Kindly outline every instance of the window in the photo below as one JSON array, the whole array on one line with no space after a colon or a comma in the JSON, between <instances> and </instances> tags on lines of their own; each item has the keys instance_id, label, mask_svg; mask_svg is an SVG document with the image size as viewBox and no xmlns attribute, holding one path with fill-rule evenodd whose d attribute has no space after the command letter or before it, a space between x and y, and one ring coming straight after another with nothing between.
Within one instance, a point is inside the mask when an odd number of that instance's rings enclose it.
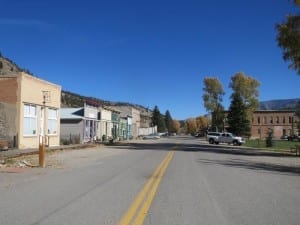
<instances>
[{"instance_id":1,"label":"window","mask_svg":"<svg viewBox=\"0 0 300 225\"><path fill-rule=\"evenodd\" d=\"M36 107L35 105L24 104L24 116L23 133L25 135L36 135L37 124Z\"/></svg>"},{"instance_id":2,"label":"window","mask_svg":"<svg viewBox=\"0 0 300 225\"><path fill-rule=\"evenodd\" d=\"M277 116L276 119L276 123L279 124L279 116Z\"/></svg>"},{"instance_id":3,"label":"window","mask_svg":"<svg viewBox=\"0 0 300 225\"><path fill-rule=\"evenodd\" d=\"M285 125L285 117L283 117L283 122Z\"/></svg>"},{"instance_id":4,"label":"window","mask_svg":"<svg viewBox=\"0 0 300 225\"><path fill-rule=\"evenodd\" d=\"M273 124L273 116L270 116L270 123Z\"/></svg>"},{"instance_id":5,"label":"window","mask_svg":"<svg viewBox=\"0 0 300 225\"><path fill-rule=\"evenodd\" d=\"M57 117L57 110L55 109L48 109L48 134L57 134L57 124L58 126Z\"/></svg>"},{"instance_id":6,"label":"window","mask_svg":"<svg viewBox=\"0 0 300 225\"><path fill-rule=\"evenodd\" d=\"M259 125L260 123L260 117L257 117L257 121Z\"/></svg>"},{"instance_id":7,"label":"window","mask_svg":"<svg viewBox=\"0 0 300 225\"><path fill-rule=\"evenodd\" d=\"M90 138L91 125L91 121L90 120L86 120L85 123L85 132L84 137L86 138Z\"/></svg>"}]
</instances>

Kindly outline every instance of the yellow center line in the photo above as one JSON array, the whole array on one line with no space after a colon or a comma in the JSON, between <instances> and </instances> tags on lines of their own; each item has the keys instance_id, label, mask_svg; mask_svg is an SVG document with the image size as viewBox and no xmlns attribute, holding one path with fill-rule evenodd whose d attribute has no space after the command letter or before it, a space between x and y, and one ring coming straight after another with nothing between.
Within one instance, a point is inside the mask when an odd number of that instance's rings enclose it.
<instances>
[{"instance_id":1,"label":"yellow center line","mask_svg":"<svg viewBox=\"0 0 300 225\"><path fill-rule=\"evenodd\" d=\"M123 216L118 225L127 225L131 224L134 217L136 214L135 224L142 224L152 202L158 187L162 177L165 171L173 156L174 152L172 151L167 154L167 155L164 159L155 170L145 185L139 193L136 198L127 211ZM136 216L137 211L140 207L144 200L144 204L137 215ZM147 196L148 193L148 198Z\"/></svg>"},{"instance_id":2,"label":"yellow center line","mask_svg":"<svg viewBox=\"0 0 300 225\"><path fill-rule=\"evenodd\" d=\"M164 164L162 169L158 177L155 181L152 188L149 193L148 196L140 210L133 224L136 225L142 225L147 214L149 210L156 193L159 185L166 170L174 154L173 150L168 156L166 163Z\"/></svg>"}]
</instances>

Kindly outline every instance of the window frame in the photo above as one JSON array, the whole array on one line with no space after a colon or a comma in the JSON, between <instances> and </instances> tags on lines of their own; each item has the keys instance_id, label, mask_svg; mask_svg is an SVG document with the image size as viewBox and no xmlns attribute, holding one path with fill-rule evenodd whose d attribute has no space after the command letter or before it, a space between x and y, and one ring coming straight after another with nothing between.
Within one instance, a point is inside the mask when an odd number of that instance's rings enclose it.
<instances>
[{"instance_id":1,"label":"window frame","mask_svg":"<svg viewBox=\"0 0 300 225\"><path fill-rule=\"evenodd\" d=\"M47 127L47 135L51 136L56 135L58 135L58 110L55 108L48 108L47 121L48 122ZM55 117L54 115L53 117L54 114L50 113L51 112L55 112ZM51 132L53 127L55 127L55 129L53 129L53 132ZM52 127L53 122L54 124Z\"/></svg>"},{"instance_id":2,"label":"window frame","mask_svg":"<svg viewBox=\"0 0 300 225\"><path fill-rule=\"evenodd\" d=\"M24 103L23 106L23 129L22 133L24 137L35 137L38 135L37 132L37 105L28 103ZM32 133L28 132L27 131L26 127L27 127L26 121L29 121L30 128ZM32 110L32 109L34 109L33 113ZM27 108L28 107L30 108ZM35 126L32 126L33 125Z\"/></svg>"}]
</instances>

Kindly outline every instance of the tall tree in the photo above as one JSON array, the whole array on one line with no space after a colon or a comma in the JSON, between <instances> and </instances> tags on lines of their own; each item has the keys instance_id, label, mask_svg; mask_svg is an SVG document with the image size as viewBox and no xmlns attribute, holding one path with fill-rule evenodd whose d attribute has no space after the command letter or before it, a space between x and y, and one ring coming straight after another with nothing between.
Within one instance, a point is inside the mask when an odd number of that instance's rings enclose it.
<instances>
[{"instance_id":1,"label":"tall tree","mask_svg":"<svg viewBox=\"0 0 300 225\"><path fill-rule=\"evenodd\" d=\"M180 126L180 122L176 120L172 120L172 130L170 131L177 133L179 133Z\"/></svg>"},{"instance_id":2,"label":"tall tree","mask_svg":"<svg viewBox=\"0 0 300 225\"><path fill-rule=\"evenodd\" d=\"M250 136L250 122L247 116L246 108L243 102L242 98L239 93L233 93L231 97L231 103L229 109L229 111L227 117L227 122L229 126L228 130L233 133L240 136Z\"/></svg>"},{"instance_id":3,"label":"tall tree","mask_svg":"<svg viewBox=\"0 0 300 225\"><path fill-rule=\"evenodd\" d=\"M204 136L206 133L208 128L209 120L207 116L200 116L196 118L197 130L197 132L201 133L200 134Z\"/></svg>"},{"instance_id":4,"label":"tall tree","mask_svg":"<svg viewBox=\"0 0 300 225\"><path fill-rule=\"evenodd\" d=\"M169 111L168 109L165 114L165 122L166 128L170 134L171 130L172 132L172 120L173 120Z\"/></svg>"},{"instance_id":5,"label":"tall tree","mask_svg":"<svg viewBox=\"0 0 300 225\"><path fill-rule=\"evenodd\" d=\"M229 86L230 87L232 88L233 92L233 94L238 94L241 98L244 105L246 109L246 114L249 122L251 118L254 111L258 109L259 103L258 99L259 93L258 88L260 84L257 80L249 76L246 76L244 73L240 72L235 74L235 75L231 77L231 82Z\"/></svg>"},{"instance_id":6,"label":"tall tree","mask_svg":"<svg viewBox=\"0 0 300 225\"><path fill-rule=\"evenodd\" d=\"M224 131L225 115L225 111L224 107L220 104L218 104L217 108L212 113L212 125L211 130L222 131Z\"/></svg>"},{"instance_id":7,"label":"tall tree","mask_svg":"<svg viewBox=\"0 0 300 225\"><path fill-rule=\"evenodd\" d=\"M212 125L213 129L222 129L223 125L224 117L224 108L221 103L222 103L224 92L223 87L218 78L211 77L208 77L204 78L204 87L203 89L204 93L202 97L204 102L204 106L208 112L212 113Z\"/></svg>"},{"instance_id":8,"label":"tall tree","mask_svg":"<svg viewBox=\"0 0 300 225\"><path fill-rule=\"evenodd\" d=\"M190 119L187 119L185 123L185 128L187 129L185 129L187 134L191 134L194 135L197 131L196 123L196 119L192 118L188 118Z\"/></svg>"},{"instance_id":9,"label":"tall tree","mask_svg":"<svg viewBox=\"0 0 300 225\"><path fill-rule=\"evenodd\" d=\"M208 122L209 122L207 117L203 116L200 116L196 118L197 130L199 131L203 129L207 128L208 124Z\"/></svg>"},{"instance_id":10,"label":"tall tree","mask_svg":"<svg viewBox=\"0 0 300 225\"><path fill-rule=\"evenodd\" d=\"M157 126L157 131L160 132L165 132L166 129L164 119L160 112L159 108L157 107L159 106L155 106L153 110L152 117L152 124L155 126Z\"/></svg>"},{"instance_id":11,"label":"tall tree","mask_svg":"<svg viewBox=\"0 0 300 225\"><path fill-rule=\"evenodd\" d=\"M300 13L299 13L295 15L288 15L285 22L276 25L277 33L278 31L277 39L278 45L283 51L283 59L286 61L290 62L289 68L293 69L297 71L298 75L300 75ZM298 0L294 0L294 2L296 6L300 6L300 1Z\"/></svg>"}]
</instances>

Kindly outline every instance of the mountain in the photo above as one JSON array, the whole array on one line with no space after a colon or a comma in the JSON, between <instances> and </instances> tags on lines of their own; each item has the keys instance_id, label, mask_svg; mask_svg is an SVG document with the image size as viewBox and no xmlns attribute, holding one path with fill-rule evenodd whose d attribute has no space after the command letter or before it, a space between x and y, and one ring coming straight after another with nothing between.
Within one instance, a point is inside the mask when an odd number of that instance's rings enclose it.
<instances>
[{"instance_id":1,"label":"mountain","mask_svg":"<svg viewBox=\"0 0 300 225\"><path fill-rule=\"evenodd\" d=\"M67 91L62 90L61 97L61 106L62 108L71 107L83 107L85 101L90 103L91 104L103 106L130 106L134 107L138 109L144 110L148 110L147 108L141 105L137 104L130 103L126 102L115 102L92 97L83 96L78 94Z\"/></svg>"},{"instance_id":2,"label":"mountain","mask_svg":"<svg viewBox=\"0 0 300 225\"><path fill-rule=\"evenodd\" d=\"M293 110L296 108L296 104L300 101L300 98L297 98L293 99L288 99L274 100L264 101L260 102L259 109L262 110Z\"/></svg>"},{"instance_id":3,"label":"mountain","mask_svg":"<svg viewBox=\"0 0 300 225\"><path fill-rule=\"evenodd\" d=\"M28 69L23 69L19 67L16 63L9 59L2 56L1 51L0 53L0 76L6 75L14 75L19 72L26 72L26 73L31 75L34 76Z\"/></svg>"},{"instance_id":4,"label":"mountain","mask_svg":"<svg viewBox=\"0 0 300 225\"><path fill-rule=\"evenodd\" d=\"M74 93L67 91L62 90L61 97L61 107L83 107L84 103L84 101L88 101L95 104L99 105L112 106L132 106L136 108L146 110L147 108L141 105L124 102L115 102L101 99L97 98L84 96ZM2 55L0 51L0 76L6 76L15 75L19 72L24 72L33 76L35 76L27 69L23 69L19 67L16 63L9 59L3 56Z\"/></svg>"},{"instance_id":5,"label":"mountain","mask_svg":"<svg viewBox=\"0 0 300 225\"><path fill-rule=\"evenodd\" d=\"M131 103L123 102L115 102L101 99L92 97L88 97L67 91L62 90L61 97L61 107L83 107L84 101L88 101L94 103L98 105L115 106L131 106L140 109L147 110L147 108L141 105ZM295 109L298 101L300 101L300 98L293 99L289 99L275 100L264 101L260 102L259 110L274 110ZM0 51L0 75L14 75L18 72L25 72L30 75L35 76L27 69L23 69L19 67L16 63L9 59L2 56Z\"/></svg>"},{"instance_id":6,"label":"mountain","mask_svg":"<svg viewBox=\"0 0 300 225\"><path fill-rule=\"evenodd\" d=\"M14 62L9 59L5 58L1 56L1 52L0 54L0 76L3 75L12 75L22 71L22 69L17 66Z\"/></svg>"}]
</instances>

